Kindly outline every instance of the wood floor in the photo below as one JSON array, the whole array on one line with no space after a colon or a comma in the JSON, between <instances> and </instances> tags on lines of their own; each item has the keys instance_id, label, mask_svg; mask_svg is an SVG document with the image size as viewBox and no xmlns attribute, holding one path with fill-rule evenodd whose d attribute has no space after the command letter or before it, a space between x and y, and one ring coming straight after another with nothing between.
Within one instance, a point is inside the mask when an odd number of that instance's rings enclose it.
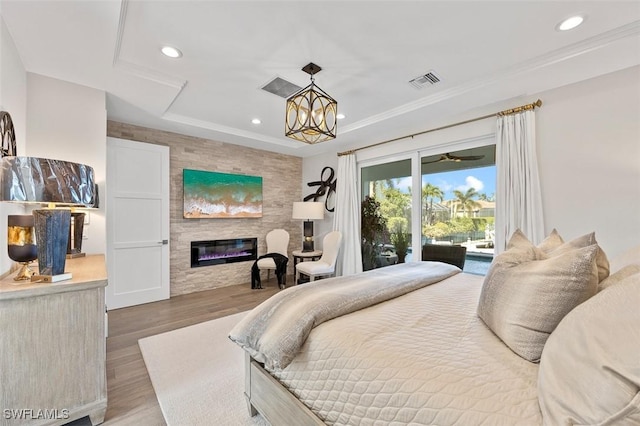
<instances>
[{"instance_id":1,"label":"wood floor","mask_svg":"<svg viewBox=\"0 0 640 426\"><path fill-rule=\"evenodd\" d=\"M138 339L248 310L279 291L276 279L272 277L268 283L263 280L264 290L251 290L249 284L228 287L200 292L174 297L168 300L133 307L111 310L108 315L107 364L108 406L104 425L142 425L146 426L165 425L164 420L138 345ZM287 282L294 281L292 276Z\"/></svg>"}]
</instances>

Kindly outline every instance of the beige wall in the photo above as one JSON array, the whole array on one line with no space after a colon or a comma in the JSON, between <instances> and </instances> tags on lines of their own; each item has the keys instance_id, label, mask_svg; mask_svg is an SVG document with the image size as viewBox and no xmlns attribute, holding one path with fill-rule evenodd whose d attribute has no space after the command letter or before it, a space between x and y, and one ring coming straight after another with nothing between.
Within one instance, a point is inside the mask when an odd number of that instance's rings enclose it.
<instances>
[{"instance_id":1,"label":"beige wall","mask_svg":"<svg viewBox=\"0 0 640 426\"><path fill-rule=\"evenodd\" d=\"M302 234L299 221L291 219L292 202L301 200L302 158L263 151L220 142L108 121L107 126L107 136L112 137L169 146L170 151L170 270L171 296L245 283L249 286L252 262L244 262L195 268L190 268L190 242L196 240L207 240L246 237L258 237L259 255L266 254L265 234L271 229L284 228L290 233L289 252L301 248ZM182 171L186 168L190 169L263 176L263 217L254 219L183 219L183 200ZM288 273L292 274L292 258L290 260ZM276 285L274 280L270 285Z\"/></svg>"}]
</instances>

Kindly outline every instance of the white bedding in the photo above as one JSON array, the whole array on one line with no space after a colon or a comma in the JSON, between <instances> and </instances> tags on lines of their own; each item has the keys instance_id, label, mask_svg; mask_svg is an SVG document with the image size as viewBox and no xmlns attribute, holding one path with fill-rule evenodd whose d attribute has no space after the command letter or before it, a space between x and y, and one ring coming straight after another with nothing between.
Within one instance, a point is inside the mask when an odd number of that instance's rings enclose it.
<instances>
[{"instance_id":1,"label":"white bedding","mask_svg":"<svg viewBox=\"0 0 640 426\"><path fill-rule=\"evenodd\" d=\"M327 424L346 425L510 425L538 425L542 423L536 391L538 366L517 356L490 331L477 316L476 309L483 278L463 273L389 301L328 321L314 328L298 355L286 369L270 372Z\"/></svg>"},{"instance_id":2,"label":"white bedding","mask_svg":"<svg viewBox=\"0 0 640 426\"><path fill-rule=\"evenodd\" d=\"M277 294L265 301L255 308L230 332L229 337L249 353L253 359L264 364L267 368L277 369L286 367L299 351L313 328L332 319L399 296L429 285L461 272L458 267L440 262L417 262L395 265L350 276L344 276L293 287Z\"/></svg>"}]
</instances>

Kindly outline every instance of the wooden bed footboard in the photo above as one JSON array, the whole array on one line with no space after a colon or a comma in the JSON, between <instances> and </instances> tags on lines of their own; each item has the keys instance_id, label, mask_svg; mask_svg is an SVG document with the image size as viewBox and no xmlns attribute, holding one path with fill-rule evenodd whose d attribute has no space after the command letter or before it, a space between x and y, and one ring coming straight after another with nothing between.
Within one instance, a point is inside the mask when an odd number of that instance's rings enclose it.
<instances>
[{"instance_id":1,"label":"wooden bed footboard","mask_svg":"<svg viewBox=\"0 0 640 426\"><path fill-rule=\"evenodd\" d=\"M257 361L253 360L249 354L245 351L245 394L250 415L254 416L259 413L273 426L285 425L314 426L325 425L320 419L280 383L267 372Z\"/></svg>"}]
</instances>

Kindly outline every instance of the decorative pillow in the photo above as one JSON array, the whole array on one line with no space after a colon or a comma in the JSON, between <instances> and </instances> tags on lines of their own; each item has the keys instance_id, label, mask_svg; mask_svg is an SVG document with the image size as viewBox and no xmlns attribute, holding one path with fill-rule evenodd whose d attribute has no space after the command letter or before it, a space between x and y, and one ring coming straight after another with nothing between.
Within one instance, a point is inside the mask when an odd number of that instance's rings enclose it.
<instances>
[{"instance_id":1,"label":"decorative pillow","mask_svg":"<svg viewBox=\"0 0 640 426\"><path fill-rule=\"evenodd\" d=\"M531 243L523 232L518 228L513 234L507 244L507 250L494 258L492 264L499 263L502 265L508 264L515 265L525 262L535 260L539 260L549 258L543 252Z\"/></svg>"},{"instance_id":2,"label":"decorative pillow","mask_svg":"<svg viewBox=\"0 0 640 426\"><path fill-rule=\"evenodd\" d=\"M548 253L559 247L564 244L564 241L555 228L554 228L548 237L545 238L537 247L545 253Z\"/></svg>"},{"instance_id":3,"label":"decorative pillow","mask_svg":"<svg viewBox=\"0 0 640 426\"><path fill-rule=\"evenodd\" d=\"M612 274L607 278L602 281L598 284L598 292L599 292L610 286L618 283L630 276L635 274L640 273L640 263L638 264L630 264L624 267L618 271Z\"/></svg>"},{"instance_id":4,"label":"decorative pillow","mask_svg":"<svg viewBox=\"0 0 640 426\"><path fill-rule=\"evenodd\" d=\"M608 426L637 424L640 419L640 330L638 326L640 320L640 274L634 274L601 292L573 310L562 320L545 345L540 363L538 382L539 402L545 425L568 425L572 424Z\"/></svg>"},{"instance_id":5,"label":"decorative pillow","mask_svg":"<svg viewBox=\"0 0 640 426\"><path fill-rule=\"evenodd\" d=\"M591 245L598 244L595 237L595 233L593 232L576 238L553 249L545 253L552 257L562 253L578 248L586 247ZM606 255L599 245L595 259L598 270L598 280L601 281L609 276L610 269L609 262Z\"/></svg>"},{"instance_id":6,"label":"decorative pillow","mask_svg":"<svg viewBox=\"0 0 640 426\"><path fill-rule=\"evenodd\" d=\"M554 228L548 237L541 243L537 247L546 254L552 256L566 251L575 248L585 247L597 243L594 232L578 237L570 241L565 243L558 231ZM598 252L596 256L596 261L598 268L599 281L601 281L609 275L610 267L607 257L603 250L598 245Z\"/></svg>"},{"instance_id":7,"label":"decorative pillow","mask_svg":"<svg viewBox=\"0 0 640 426\"><path fill-rule=\"evenodd\" d=\"M549 257L523 237L522 233L517 231L510 240L506 251L496 256L484 280L477 311L478 315L493 332L512 350L521 357L533 362L539 361L545 341L563 317L575 307L596 293L598 281L597 269L594 260L598 249L596 245L568 250Z\"/></svg>"}]
</instances>

